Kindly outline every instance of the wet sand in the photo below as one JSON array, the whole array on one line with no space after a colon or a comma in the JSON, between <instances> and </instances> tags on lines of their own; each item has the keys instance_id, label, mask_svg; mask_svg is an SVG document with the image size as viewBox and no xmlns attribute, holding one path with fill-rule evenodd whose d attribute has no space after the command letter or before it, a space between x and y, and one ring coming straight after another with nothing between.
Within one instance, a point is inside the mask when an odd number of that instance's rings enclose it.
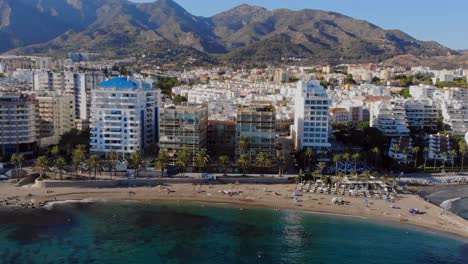
<instances>
[{"instance_id":1,"label":"wet sand","mask_svg":"<svg viewBox=\"0 0 468 264\"><path fill-rule=\"evenodd\" d=\"M394 223L404 223L449 233L468 238L468 221L456 215L426 201L416 195L408 194L402 194L395 203L390 203L380 199L313 193L303 193L298 198L297 202L293 200L293 193L296 189L296 185L292 184L278 185L229 184L221 185L207 185L177 184L153 187L125 188L66 188L44 189L31 186L16 187L8 183L0 183L0 201L8 199L8 205L20 205L24 203L35 203L72 200L90 199L115 201L122 200L135 200L145 202L170 201L181 202L226 203L241 207L265 207L283 210L294 210L357 216L366 218L390 221ZM339 197L345 201L347 205L336 205L331 202L333 197ZM410 208L418 208L421 214L413 215L408 212ZM229 195L224 193L225 189L233 191L239 194ZM0 202L0 206L5 206L6 202ZM399 209L392 209L392 205L399 207ZM364 203L364 199L368 199L368 204Z\"/></svg>"}]
</instances>

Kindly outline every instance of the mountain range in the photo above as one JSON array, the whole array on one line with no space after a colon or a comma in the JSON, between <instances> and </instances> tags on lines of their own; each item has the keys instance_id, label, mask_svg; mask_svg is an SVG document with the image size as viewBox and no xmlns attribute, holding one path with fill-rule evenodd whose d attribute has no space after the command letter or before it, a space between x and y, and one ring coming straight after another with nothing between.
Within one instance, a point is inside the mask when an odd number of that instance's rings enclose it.
<instances>
[{"instance_id":1,"label":"mountain range","mask_svg":"<svg viewBox=\"0 0 468 264\"><path fill-rule=\"evenodd\" d=\"M337 13L317 10L290 11L286 9L268 10L258 6L242 5L210 17L195 16L172 0L159 0L152 3L135 3L125 0L0 0L0 52L20 54L62 54L73 51L100 53L110 56L134 56L170 60L179 60L189 56L207 61L226 61L238 63L267 62L279 62L292 57L318 62L338 62L381 61L398 55L407 54L423 57L454 55L460 53L433 42L420 41L399 30L385 30L373 24Z\"/></svg>"}]
</instances>

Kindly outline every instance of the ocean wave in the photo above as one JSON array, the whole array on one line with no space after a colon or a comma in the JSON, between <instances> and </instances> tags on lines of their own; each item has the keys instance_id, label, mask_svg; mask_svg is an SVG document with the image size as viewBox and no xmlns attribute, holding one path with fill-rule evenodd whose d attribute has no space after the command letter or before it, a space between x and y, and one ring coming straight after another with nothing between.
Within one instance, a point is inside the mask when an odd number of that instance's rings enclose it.
<instances>
[{"instance_id":1,"label":"ocean wave","mask_svg":"<svg viewBox=\"0 0 468 264\"><path fill-rule=\"evenodd\" d=\"M459 197L457 198L451 199L443 201L440 205L440 207L446 209L446 210L450 210L452 207L453 202L454 202L463 198L464 197Z\"/></svg>"},{"instance_id":2,"label":"ocean wave","mask_svg":"<svg viewBox=\"0 0 468 264\"><path fill-rule=\"evenodd\" d=\"M52 210L54 206L66 204L81 203L89 203L100 202L104 202L107 200L100 199L96 199L86 198L88 199L75 200L71 200L57 201L49 202L43 207L48 210Z\"/></svg>"}]
</instances>

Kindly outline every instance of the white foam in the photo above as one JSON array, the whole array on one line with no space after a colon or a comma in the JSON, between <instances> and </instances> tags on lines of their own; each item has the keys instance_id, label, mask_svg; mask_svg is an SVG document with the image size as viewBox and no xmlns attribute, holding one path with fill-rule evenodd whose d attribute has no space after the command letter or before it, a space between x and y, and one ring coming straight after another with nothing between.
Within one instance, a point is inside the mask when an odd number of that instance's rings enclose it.
<instances>
[{"instance_id":1,"label":"white foam","mask_svg":"<svg viewBox=\"0 0 468 264\"><path fill-rule=\"evenodd\" d=\"M458 197L460 198L457 198L446 200L440 204L440 207L446 209L446 210L450 210L452 206L453 202L457 201L458 200L462 199L462 197Z\"/></svg>"},{"instance_id":2,"label":"white foam","mask_svg":"<svg viewBox=\"0 0 468 264\"><path fill-rule=\"evenodd\" d=\"M106 200L98 199L94 199L86 198L88 199L76 200L69 200L59 201L49 202L43 207L48 210L54 209L53 208L54 206L63 204L82 203L88 203L99 202L103 202Z\"/></svg>"}]
</instances>

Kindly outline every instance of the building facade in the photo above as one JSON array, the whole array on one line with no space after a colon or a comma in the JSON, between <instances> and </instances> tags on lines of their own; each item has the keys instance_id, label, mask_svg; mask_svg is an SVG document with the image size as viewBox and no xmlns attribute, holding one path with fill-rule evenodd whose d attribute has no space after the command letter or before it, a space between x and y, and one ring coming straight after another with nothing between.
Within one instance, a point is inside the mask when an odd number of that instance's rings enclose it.
<instances>
[{"instance_id":1,"label":"building facade","mask_svg":"<svg viewBox=\"0 0 468 264\"><path fill-rule=\"evenodd\" d=\"M306 82L302 81L298 82L295 100L295 111L294 134L294 142L297 150L301 150L309 147L313 148L318 152L320 152L331 147L328 138L330 121L329 118L329 110L331 103L331 101L325 88L320 85L320 82L315 80Z\"/></svg>"},{"instance_id":2,"label":"building facade","mask_svg":"<svg viewBox=\"0 0 468 264\"><path fill-rule=\"evenodd\" d=\"M2 156L6 156L17 153L31 154L35 149L37 145L39 136L38 121L38 101L32 97L24 95L0 95L0 153Z\"/></svg>"},{"instance_id":3,"label":"building facade","mask_svg":"<svg viewBox=\"0 0 468 264\"><path fill-rule=\"evenodd\" d=\"M106 154L110 152L116 152L124 156L139 151L143 151L147 150L157 142L159 137L159 123L160 91L153 88L151 83L147 83L141 80L122 78L114 78L100 84L98 89L90 91L92 95L91 112L91 138L90 143L92 152L100 154Z\"/></svg>"},{"instance_id":4,"label":"building facade","mask_svg":"<svg viewBox=\"0 0 468 264\"><path fill-rule=\"evenodd\" d=\"M177 153L184 149L189 150L193 156L202 149L207 148L208 113L207 107L202 105L190 105L186 106L178 105L168 105L161 110L160 121L160 134L159 145L160 149L167 150L171 159L171 163L174 164Z\"/></svg>"},{"instance_id":5,"label":"building facade","mask_svg":"<svg viewBox=\"0 0 468 264\"><path fill-rule=\"evenodd\" d=\"M75 99L73 95L68 95L60 96L52 95L50 96L41 96L37 97L39 104L39 123L40 145L42 147L51 145L55 145L59 143L60 136L74 128L75 128Z\"/></svg>"},{"instance_id":6,"label":"building facade","mask_svg":"<svg viewBox=\"0 0 468 264\"><path fill-rule=\"evenodd\" d=\"M208 120L207 144L207 148L210 153L213 157L218 157L223 155L227 155L231 158L235 158L236 136L236 122L232 120Z\"/></svg>"},{"instance_id":7,"label":"building facade","mask_svg":"<svg viewBox=\"0 0 468 264\"><path fill-rule=\"evenodd\" d=\"M237 111L236 130L236 157L239 157L242 153L250 156L251 160L255 160L257 155L262 152L266 153L273 160L276 156L276 152L275 148L276 144L276 120L275 109L270 105L263 105L256 104L250 105L239 106ZM249 141L249 148L246 153L241 149L241 141L246 139Z\"/></svg>"}]
</instances>

